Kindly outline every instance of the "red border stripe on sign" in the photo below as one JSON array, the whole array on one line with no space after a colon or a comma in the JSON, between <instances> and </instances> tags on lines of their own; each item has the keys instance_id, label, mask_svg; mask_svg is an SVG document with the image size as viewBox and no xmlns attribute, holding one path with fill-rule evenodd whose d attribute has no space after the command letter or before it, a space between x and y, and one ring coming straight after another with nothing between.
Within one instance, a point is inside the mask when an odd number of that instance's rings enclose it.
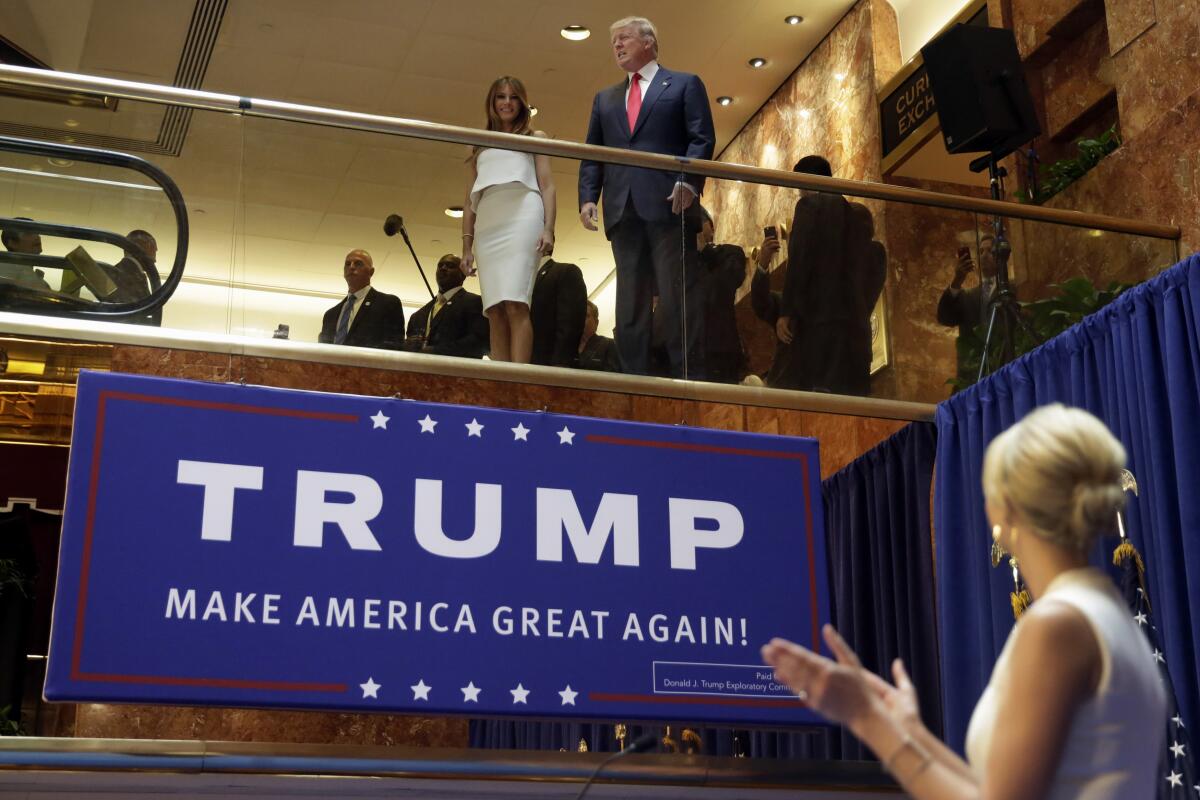
<instances>
[{"instance_id":1,"label":"red border stripe on sign","mask_svg":"<svg viewBox=\"0 0 1200 800\"><path fill-rule=\"evenodd\" d=\"M100 392L97 401L96 432L89 477L88 496L71 665L71 680L76 681L222 687L284 691L345 692L347 684L307 682L257 681L219 678L185 677L83 672L80 667L81 662L96 508L101 457L108 400L116 400L238 413L246 413L344 423L359 423L359 415L195 400L107 390Z\"/></svg>"}]
</instances>

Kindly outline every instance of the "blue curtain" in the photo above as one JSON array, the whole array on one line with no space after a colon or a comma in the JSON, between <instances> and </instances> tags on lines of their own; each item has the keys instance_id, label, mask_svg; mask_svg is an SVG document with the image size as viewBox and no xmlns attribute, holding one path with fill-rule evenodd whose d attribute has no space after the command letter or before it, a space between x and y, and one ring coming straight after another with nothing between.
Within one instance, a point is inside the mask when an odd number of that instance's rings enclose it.
<instances>
[{"instance_id":1,"label":"blue curtain","mask_svg":"<svg viewBox=\"0 0 1200 800\"><path fill-rule=\"evenodd\" d=\"M947 742L961 751L969 718L1013 622L1008 597L1013 578L1007 569L992 570L989 560L990 537L983 509L981 470L983 452L992 438L1035 407L1054 402L1085 408L1103 419L1127 449L1129 467L1139 483L1140 495L1131 499L1126 517L1132 541L1145 557L1150 591L1168 664L1185 724L1200 723L1200 648L1200 486L1200 256L1193 256L1153 279L1126 292L1109 306L939 406L935 520L944 705ZM1093 555L1097 562L1109 555L1116 542L1108 542Z\"/></svg>"},{"instance_id":2,"label":"blue curtain","mask_svg":"<svg viewBox=\"0 0 1200 800\"><path fill-rule=\"evenodd\" d=\"M935 732L941 731L941 707L933 594L934 577L930 528L930 498L935 450L935 427L930 423L912 423L823 482L822 492L825 505L833 621L859 652L866 666L888 676L893 658L905 659L922 700L923 717ZM835 728L819 728L788 732L738 731L723 729L699 729L707 754L732 755L736 751L763 758L859 759L869 756L851 736ZM573 749L581 736L592 750L613 750L612 726L484 720L471 722L471 746L478 747L534 749ZM678 741L681 727L672 726L672 736Z\"/></svg>"}]
</instances>

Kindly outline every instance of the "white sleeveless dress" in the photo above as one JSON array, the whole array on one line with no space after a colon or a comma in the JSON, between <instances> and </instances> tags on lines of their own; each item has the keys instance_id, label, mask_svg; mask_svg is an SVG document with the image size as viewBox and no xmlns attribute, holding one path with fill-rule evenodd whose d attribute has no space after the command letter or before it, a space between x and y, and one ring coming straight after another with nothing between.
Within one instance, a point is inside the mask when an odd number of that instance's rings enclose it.
<instances>
[{"instance_id":1,"label":"white sleeveless dress","mask_svg":"<svg viewBox=\"0 0 1200 800\"><path fill-rule=\"evenodd\" d=\"M1102 671L1096 694L1076 711L1047 800L1129 800L1154 797L1166 723L1166 697L1151 649L1119 592L1106 575L1092 568L1082 568L1057 575L1037 603L1060 602L1079 610L1091 625L1102 653ZM965 742L969 764L981 778L995 729L1000 697L1009 679L1009 655L1015 635L1010 635L996 664L989 683L973 712Z\"/></svg>"},{"instance_id":2,"label":"white sleeveless dress","mask_svg":"<svg viewBox=\"0 0 1200 800\"><path fill-rule=\"evenodd\" d=\"M480 151L476 159L477 177L470 194L471 206L475 212L474 249L479 275L484 310L502 301L516 301L529 305L540 255L536 251L537 242L544 227L544 209L532 154L487 148Z\"/></svg>"}]
</instances>

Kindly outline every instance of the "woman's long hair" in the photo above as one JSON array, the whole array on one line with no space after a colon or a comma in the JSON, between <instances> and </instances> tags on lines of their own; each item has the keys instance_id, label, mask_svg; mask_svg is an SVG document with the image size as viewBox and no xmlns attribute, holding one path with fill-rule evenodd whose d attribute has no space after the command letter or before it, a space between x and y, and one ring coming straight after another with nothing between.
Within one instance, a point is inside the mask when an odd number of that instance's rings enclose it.
<instances>
[{"instance_id":1,"label":"woman's long hair","mask_svg":"<svg viewBox=\"0 0 1200 800\"><path fill-rule=\"evenodd\" d=\"M520 102L520 107L517 116L514 120L512 133L520 135L532 135L531 116L525 86L520 79L510 76L501 76L492 83L487 94L485 104L487 119L486 129L490 131L502 131L501 121L495 110L495 100L498 93L506 86L516 95ZM473 161L482 148L476 146L471 148L467 161Z\"/></svg>"},{"instance_id":2,"label":"woman's long hair","mask_svg":"<svg viewBox=\"0 0 1200 800\"><path fill-rule=\"evenodd\" d=\"M520 79L510 76L501 76L494 81L489 89L486 99L487 124L486 129L493 131L502 131L501 121L495 109L495 100L498 93L506 86L515 94L520 101L520 108L517 116L514 120L512 134L531 135L531 116L525 86Z\"/></svg>"}]
</instances>

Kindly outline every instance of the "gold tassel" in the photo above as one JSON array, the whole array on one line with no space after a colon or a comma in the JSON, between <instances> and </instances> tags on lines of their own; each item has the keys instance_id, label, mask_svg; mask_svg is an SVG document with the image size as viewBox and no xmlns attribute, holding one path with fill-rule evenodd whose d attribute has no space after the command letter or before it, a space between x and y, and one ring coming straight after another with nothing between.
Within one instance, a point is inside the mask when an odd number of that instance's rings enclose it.
<instances>
[{"instance_id":1,"label":"gold tassel","mask_svg":"<svg viewBox=\"0 0 1200 800\"><path fill-rule=\"evenodd\" d=\"M1136 569L1138 586L1141 590L1148 610L1150 606L1149 599L1145 592L1145 568L1143 558L1128 538L1122 540L1113 553L1113 564L1118 567L1124 568L1131 559Z\"/></svg>"},{"instance_id":2,"label":"gold tassel","mask_svg":"<svg viewBox=\"0 0 1200 800\"><path fill-rule=\"evenodd\" d=\"M1029 606L1031 602L1031 598L1027 590L1023 589L1018 592L1011 592L1010 597L1014 618L1019 620L1020 616Z\"/></svg>"}]
</instances>

